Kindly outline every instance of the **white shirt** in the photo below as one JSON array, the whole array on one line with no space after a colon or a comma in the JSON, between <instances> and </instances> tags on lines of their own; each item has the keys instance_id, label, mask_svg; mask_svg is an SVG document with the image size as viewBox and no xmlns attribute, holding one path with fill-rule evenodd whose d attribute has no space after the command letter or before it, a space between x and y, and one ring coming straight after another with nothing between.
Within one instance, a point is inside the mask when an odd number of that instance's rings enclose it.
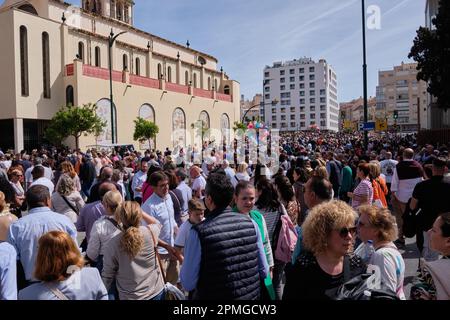
<instances>
[{"instance_id":1,"label":"white shirt","mask_svg":"<svg viewBox=\"0 0 450 320\"><path fill-rule=\"evenodd\" d=\"M191 224L189 220L187 220L181 225L178 231L174 244L179 247L184 248L185 244L187 241L189 234L189 233L193 226L193 224Z\"/></svg>"},{"instance_id":2,"label":"white shirt","mask_svg":"<svg viewBox=\"0 0 450 320\"><path fill-rule=\"evenodd\" d=\"M89 258L95 261L99 255L103 255L106 247L110 240L121 232L112 222L107 219L113 219L105 217L107 216L103 216L93 224L92 229L90 236L86 253Z\"/></svg>"},{"instance_id":3,"label":"white shirt","mask_svg":"<svg viewBox=\"0 0 450 320\"><path fill-rule=\"evenodd\" d=\"M395 192L396 194L397 199L403 203L407 203L408 201L412 196L415 187L419 182L424 181L422 177L410 179L404 179L400 180L397 173L397 170L395 169L391 184L391 192Z\"/></svg>"},{"instance_id":4,"label":"white shirt","mask_svg":"<svg viewBox=\"0 0 450 320\"><path fill-rule=\"evenodd\" d=\"M32 166L26 170L25 173L25 179L27 183L31 183L33 182L33 178L31 173L34 167L35 166ZM44 177L52 181L54 177L53 171L50 168L43 166L44 168ZM38 165L41 166L43 165Z\"/></svg>"},{"instance_id":5,"label":"white shirt","mask_svg":"<svg viewBox=\"0 0 450 320\"><path fill-rule=\"evenodd\" d=\"M159 197L156 193L153 193L145 202L142 206L143 211L157 219L162 226L159 238L167 243L172 246L174 245L174 235L177 225L174 216L174 210L173 203L169 194L164 199ZM161 254L168 254L167 250L159 246L158 251Z\"/></svg>"},{"instance_id":6,"label":"white shirt","mask_svg":"<svg viewBox=\"0 0 450 320\"><path fill-rule=\"evenodd\" d=\"M405 300L405 295L403 289L405 270L405 264L400 252L396 249L394 244L389 245L391 246L384 247L377 250L373 253L368 263L370 269L370 265L373 265L379 268L381 279L400 299Z\"/></svg>"},{"instance_id":7,"label":"white shirt","mask_svg":"<svg viewBox=\"0 0 450 320\"><path fill-rule=\"evenodd\" d=\"M391 183L395 168L398 163L398 161L391 159L387 159L380 162L380 164L382 173L386 176L386 183Z\"/></svg>"},{"instance_id":8,"label":"white shirt","mask_svg":"<svg viewBox=\"0 0 450 320\"><path fill-rule=\"evenodd\" d=\"M236 186L239 182L240 181L250 181L250 177L247 173L243 173L239 172L240 173L236 173L236 174L231 181L232 184L235 189L236 187Z\"/></svg>"},{"instance_id":9,"label":"white shirt","mask_svg":"<svg viewBox=\"0 0 450 320\"><path fill-rule=\"evenodd\" d=\"M229 181L232 181L235 175L234 170L232 168L228 167L224 169L224 171L229 179L231 180Z\"/></svg>"},{"instance_id":10,"label":"white shirt","mask_svg":"<svg viewBox=\"0 0 450 320\"><path fill-rule=\"evenodd\" d=\"M146 181L147 177L147 173L140 170L133 176L132 185L132 189L134 193L134 198L139 197L143 198L142 197L142 192L136 191L137 186L138 187L142 188L143 183Z\"/></svg>"},{"instance_id":11,"label":"white shirt","mask_svg":"<svg viewBox=\"0 0 450 320\"><path fill-rule=\"evenodd\" d=\"M45 177L42 177L33 182L30 186L31 187L35 185L41 185L46 186L49 190L50 195L52 195L54 191L54 185L52 181Z\"/></svg>"}]
</instances>

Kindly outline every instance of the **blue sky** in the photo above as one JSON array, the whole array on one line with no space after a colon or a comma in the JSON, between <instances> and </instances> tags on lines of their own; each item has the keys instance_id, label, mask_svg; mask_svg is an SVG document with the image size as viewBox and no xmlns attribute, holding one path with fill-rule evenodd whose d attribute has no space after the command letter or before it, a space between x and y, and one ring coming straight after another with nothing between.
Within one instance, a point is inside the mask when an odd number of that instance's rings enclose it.
<instances>
[{"instance_id":1,"label":"blue sky","mask_svg":"<svg viewBox=\"0 0 450 320\"><path fill-rule=\"evenodd\" d=\"M339 102L346 101L362 96L362 41L361 0L173 0L135 0L135 27L184 45L189 38L192 48L213 55L219 60L218 69L222 66L230 77L240 82L242 94L249 98L262 91L262 82L263 68L275 61L291 60L305 56L315 59L325 58L335 69L338 77ZM425 22L425 0L366 0L366 6L377 5L381 10L381 30L367 30L368 93L374 96L378 78L378 71L387 69L406 61L417 28ZM72 0L67 2L79 5L80 1Z\"/></svg>"}]
</instances>

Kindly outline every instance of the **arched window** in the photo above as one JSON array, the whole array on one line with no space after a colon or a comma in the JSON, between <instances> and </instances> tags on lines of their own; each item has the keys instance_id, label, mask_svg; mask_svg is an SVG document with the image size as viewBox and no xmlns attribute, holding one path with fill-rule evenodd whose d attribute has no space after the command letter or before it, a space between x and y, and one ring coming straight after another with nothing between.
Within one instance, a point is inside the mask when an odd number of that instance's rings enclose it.
<instances>
[{"instance_id":1,"label":"arched window","mask_svg":"<svg viewBox=\"0 0 450 320\"><path fill-rule=\"evenodd\" d=\"M228 115L224 113L221 117L221 127L222 139L222 143L224 143L228 144L230 141L230 121Z\"/></svg>"},{"instance_id":2,"label":"arched window","mask_svg":"<svg viewBox=\"0 0 450 320\"><path fill-rule=\"evenodd\" d=\"M135 63L135 74L139 76L140 76L140 59L138 58L136 58Z\"/></svg>"},{"instance_id":3,"label":"arched window","mask_svg":"<svg viewBox=\"0 0 450 320\"><path fill-rule=\"evenodd\" d=\"M230 87L227 85L225 85L224 88L224 94L230 95Z\"/></svg>"},{"instance_id":4,"label":"arched window","mask_svg":"<svg viewBox=\"0 0 450 320\"><path fill-rule=\"evenodd\" d=\"M128 70L128 58L127 54L123 54L123 70Z\"/></svg>"},{"instance_id":5,"label":"arched window","mask_svg":"<svg viewBox=\"0 0 450 320\"><path fill-rule=\"evenodd\" d=\"M111 18L115 18L116 16L116 7L115 0L111 0L110 3L110 16Z\"/></svg>"},{"instance_id":6,"label":"arched window","mask_svg":"<svg viewBox=\"0 0 450 320\"><path fill-rule=\"evenodd\" d=\"M163 77L162 71L162 67L160 63L158 63L157 69L158 73L157 77L159 78L157 79L162 79Z\"/></svg>"},{"instance_id":7,"label":"arched window","mask_svg":"<svg viewBox=\"0 0 450 320\"><path fill-rule=\"evenodd\" d=\"M29 94L29 87L28 64L28 44L27 29L25 26L21 26L20 29L20 50L21 72L21 92L22 96L28 96Z\"/></svg>"},{"instance_id":8,"label":"arched window","mask_svg":"<svg viewBox=\"0 0 450 320\"><path fill-rule=\"evenodd\" d=\"M110 144L112 143L111 110L111 104L109 99L103 98L96 103L97 108L96 113L106 124L101 134L97 138L97 144L101 145L104 144ZM117 114L116 107L113 103L112 107L114 120L113 118L114 128L114 136L117 137ZM117 139L114 140L117 141Z\"/></svg>"},{"instance_id":9,"label":"arched window","mask_svg":"<svg viewBox=\"0 0 450 320\"><path fill-rule=\"evenodd\" d=\"M216 78L214 81L214 89L217 93L218 89L218 83Z\"/></svg>"},{"instance_id":10,"label":"arched window","mask_svg":"<svg viewBox=\"0 0 450 320\"><path fill-rule=\"evenodd\" d=\"M208 77L208 90L211 90L211 79L212 78Z\"/></svg>"},{"instance_id":11,"label":"arched window","mask_svg":"<svg viewBox=\"0 0 450 320\"><path fill-rule=\"evenodd\" d=\"M84 47L84 43L80 41L78 44L78 59L80 59L83 63L84 65L85 60Z\"/></svg>"},{"instance_id":12,"label":"arched window","mask_svg":"<svg viewBox=\"0 0 450 320\"><path fill-rule=\"evenodd\" d=\"M167 81L169 82L173 82L171 81L172 79L171 69L170 65L167 69Z\"/></svg>"},{"instance_id":13,"label":"arched window","mask_svg":"<svg viewBox=\"0 0 450 320\"><path fill-rule=\"evenodd\" d=\"M124 7L124 21L127 23L129 23L129 7L130 6L126 5Z\"/></svg>"},{"instance_id":14,"label":"arched window","mask_svg":"<svg viewBox=\"0 0 450 320\"><path fill-rule=\"evenodd\" d=\"M70 84L66 89L66 106L74 106L74 90L72 86Z\"/></svg>"},{"instance_id":15,"label":"arched window","mask_svg":"<svg viewBox=\"0 0 450 320\"><path fill-rule=\"evenodd\" d=\"M119 1L116 5L116 18L121 21L123 20L123 13L122 15L123 9L123 3L122 5Z\"/></svg>"},{"instance_id":16,"label":"arched window","mask_svg":"<svg viewBox=\"0 0 450 320\"><path fill-rule=\"evenodd\" d=\"M194 88L197 88L197 76L195 72L193 75L193 84Z\"/></svg>"},{"instance_id":17,"label":"arched window","mask_svg":"<svg viewBox=\"0 0 450 320\"><path fill-rule=\"evenodd\" d=\"M185 71L185 85L188 86L189 84L189 75L188 71Z\"/></svg>"},{"instance_id":18,"label":"arched window","mask_svg":"<svg viewBox=\"0 0 450 320\"><path fill-rule=\"evenodd\" d=\"M146 103L141 106L139 110L139 117L143 118L145 120L150 121L155 123L155 113L154 109L152 105ZM142 150L151 149L155 149L156 147L156 143L155 139L151 139L150 144L146 141L142 143L140 143L140 149Z\"/></svg>"},{"instance_id":19,"label":"arched window","mask_svg":"<svg viewBox=\"0 0 450 320\"><path fill-rule=\"evenodd\" d=\"M38 15L38 14L35 8L30 4L25 4L20 6L19 5L18 9L25 11L34 15Z\"/></svg>"},{"instance_id":20,"label":"arched window","mask_svg":"<svg viewBox=\"0 0 450 320\"><path fill-rule=\"evenodd\" d=\"M173 113L172 118L172 132L173 146L174 148L178 146L181 147L186 147L186 119L184 111L180 108L176 108Z\"/></svg>"},{"instance_id":21,"label":"arched window","mask_svg":"<svg viewBox=\"0 0 450 320\"><path fill-rule=\"evenodd\" d=\"M210 119L209 115L206 111L202 111L199 116L199 120L203 121L202 122L202 129L209 129L210 127ZM206 140L209 140L209 130L204 136L203 138Z\"/></svg>"},{"instance_id":22,"label":"arched window","mask_svg":"<svg viewBox=\"0 0 450 320\"><path fill-rule=\"evenodd\" d=\"M100 49L97 45L95 48L95 66L97 67L101 67L101 54Z\"/></svg>"},{"instance_id":23,"label":"arched window","mask_svg":"<svg viewBox=\"0 0 450 320\"><path fill-rule=\"evenodd\" d=\"M44 98L51 98L50 81L50 63L49 42L49 36L47 32L43 32L42 35L42 42L43 72L43 94Z\"/></svg>"}]
</instances>

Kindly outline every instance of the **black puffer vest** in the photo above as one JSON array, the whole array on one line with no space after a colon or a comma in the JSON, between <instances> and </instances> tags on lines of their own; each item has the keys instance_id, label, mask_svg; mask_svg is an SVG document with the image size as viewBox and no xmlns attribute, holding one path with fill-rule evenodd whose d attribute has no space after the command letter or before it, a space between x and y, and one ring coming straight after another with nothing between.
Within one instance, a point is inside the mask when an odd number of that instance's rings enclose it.
<instances>
[{"instance_id":1,"label":"black puffer vest","mask_svg":"<svg viewBox=\"0 0 450 320\"><path fill-rule=\"evenodd\" d=\"M238 213L232 212L230 208L211 212L203 222L193 227L198 233L201 246L202 256L199 277L194 299L203 300L252 300L259 299L260 293L260 279L258 267L258 256L257 237L254 225L248 216Z\"/></svg>"}]
</instances>

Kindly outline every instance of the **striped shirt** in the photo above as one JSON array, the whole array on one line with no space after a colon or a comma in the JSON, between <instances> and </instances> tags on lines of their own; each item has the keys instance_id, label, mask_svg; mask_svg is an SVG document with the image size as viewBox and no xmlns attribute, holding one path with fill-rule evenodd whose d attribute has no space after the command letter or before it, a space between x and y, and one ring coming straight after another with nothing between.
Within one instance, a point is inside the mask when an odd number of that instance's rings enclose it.
<instances>
[{"instance_id":1,"label":"striped shirt","mask_svg":"<svg viewBox=\"0 0 450 320\"><path fill-rule=\"evenodd\" d=\"M356 208L362 205L368 204L372 204L373 200L373 189L371 181L368 179L363 179L358 185L355 189L353 193L355 197L353 198L352 203L352 208ZM368 202L363 202L358 198L362 196L364 197L368 197Z\"/></svg>"}]
</instances>

